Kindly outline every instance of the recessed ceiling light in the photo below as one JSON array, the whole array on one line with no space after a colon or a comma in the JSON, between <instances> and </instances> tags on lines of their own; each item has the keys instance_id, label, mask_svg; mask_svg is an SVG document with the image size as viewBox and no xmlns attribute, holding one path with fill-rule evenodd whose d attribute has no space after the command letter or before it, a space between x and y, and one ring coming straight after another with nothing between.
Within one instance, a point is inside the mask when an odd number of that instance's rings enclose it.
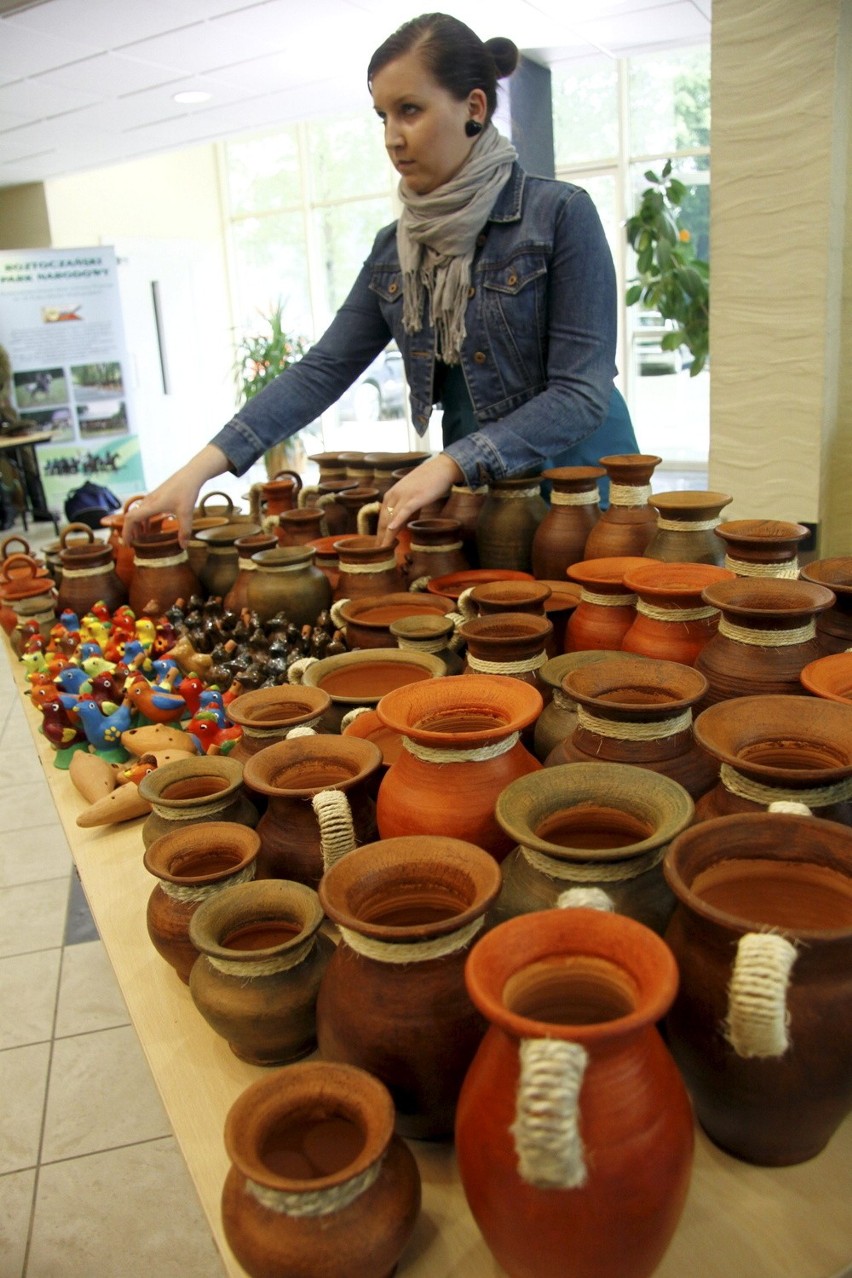
<instances>
[{"instance_id":1,"label":"recessed ceiling light","mask_svg":"<svg viewBox=\"0 0 852 1278\"><path fill-rule=\"evenodd\" d=\"M172 97L176 103L183 104L199 104L210 100L213 95L209 91L193 90L189 90L176 93Z\"/></svg>"}]
</instances>

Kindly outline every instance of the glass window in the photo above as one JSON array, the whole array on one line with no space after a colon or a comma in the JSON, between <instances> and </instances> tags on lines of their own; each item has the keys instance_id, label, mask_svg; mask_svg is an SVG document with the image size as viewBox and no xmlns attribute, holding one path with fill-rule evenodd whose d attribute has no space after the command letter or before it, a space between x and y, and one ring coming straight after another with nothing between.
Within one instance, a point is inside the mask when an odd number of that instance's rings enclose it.
<instances>
[{"instance_id":1,"label":"glass window","mask_svg":"<svg viewBox=\"0 0 852 1278\"><path fill-rule=\"evenodd\" d=\"M229 205L232 218L255 211L264 213L299 204L302 197L302 187L297 134L295 127L243 140L225 143L225 167Z\"/></svg>"},{"instance_id":2,"label":"glass window","mask_svg":"<svg viewBox=\"0 0 852 1278\"><path fill-rule=\"evenodd\" d=\"M707 46L653 54L630 59L628 66L630 128L629 150L631 155L673 155L679 152L709 147L710 137L710 52Z\"/></svg>"},{"instance_id":3,"label":"glass window","mask_svg":"<svg viewBox=\"0 0 852 1278\"><path fill-rule=\"evenodd\" d=\"M311 196L314 201L338 203L354 197L360 199L371 194L388 192L393 174L383 142L382 128L376 116L367 114L340 120L326 120L309 123L306 128L307 148L312 184Z\"/></svg>"},{"instance_id":4,"label":"glass window","mask_svg":"<svg viewBox=\"0 0 852 1278\"><path fill-rule=\"evenodd\" d=\"M236 297L235 312L238 328L251 327L256 323L258 312L266 313L280 301L283 305L286 327L296 334L311 334L313 325L304 219L301 211L240 219L232 224L232 245L236 265Z\"/></svg>"},{"instance_id":5,"label":"glass window","mask_svg":"<svg viewBox=\"0 0 852 1278\"><path fill-rule=\"evenodd\" d=\"M610 57L558 64L552 68L552 84L555 162L557 169L567 166L575 166L618 156L618 65Z\"/></svg>"}]
</instances>

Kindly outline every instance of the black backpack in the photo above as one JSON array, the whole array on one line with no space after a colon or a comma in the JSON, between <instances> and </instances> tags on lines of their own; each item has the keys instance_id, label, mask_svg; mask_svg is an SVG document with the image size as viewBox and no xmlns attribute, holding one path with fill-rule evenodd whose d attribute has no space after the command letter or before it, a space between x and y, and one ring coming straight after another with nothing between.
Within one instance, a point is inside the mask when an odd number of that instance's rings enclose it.
<instances>
[{"instance_id":1,"label":"black backpack","mask_svg":"<svg viewBox=\"0 0 852 1278\"><path fill-rule=\"evenodd\" d=\"M100 529L102 517L119 509L121 505L120 500L106 487L88 481L70 492L64 504L64 512L69 522L83 523L94 529Z\"/></svg>"}]
</instances>

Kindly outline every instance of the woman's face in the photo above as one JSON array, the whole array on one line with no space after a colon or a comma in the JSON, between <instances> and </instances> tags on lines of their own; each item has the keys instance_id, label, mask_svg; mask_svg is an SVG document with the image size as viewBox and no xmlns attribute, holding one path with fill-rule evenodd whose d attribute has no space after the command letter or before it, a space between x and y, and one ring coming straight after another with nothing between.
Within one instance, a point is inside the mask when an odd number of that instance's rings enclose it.
<instances>
[{"instance_id":1,"label":"woman's face","mask_svg":"<svg viewBox=\"0 0 852 1278\"><path fill-rule=\"evenodd\" d=\"M475 143L465 132L465 123L472 118L484 123L486 114L485 93L476 89L464 101L457 101L433 77L416 54L409 53L389 63L376 74L371 85L374 108L384 125L385 145L391 160L409 191L421 195L430 193L453 177L461 167Z\"/></svg>"}]
</instances>

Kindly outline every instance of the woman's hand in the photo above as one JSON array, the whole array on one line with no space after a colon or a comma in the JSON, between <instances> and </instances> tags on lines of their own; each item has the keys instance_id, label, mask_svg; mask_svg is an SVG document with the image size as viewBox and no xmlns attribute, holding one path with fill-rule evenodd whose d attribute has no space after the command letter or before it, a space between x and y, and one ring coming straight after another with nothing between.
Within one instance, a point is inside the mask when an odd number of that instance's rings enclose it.
<instances>
[{"instance_id":1,"label":"woman's hand","mask_svg":"<svg viewBox=\"0 0 852 1278\"><path fill-rule=\"evenodd\" d=\"M123 523L122 536L126 543L132 544L147 531L149 519L158 514L171 514L178 521L178 533L181 546L185 547L191 534L193 515L201 486L228 469L228 459L216 445L208 444L187 463L129 510Z\"/></svg>"},{"instance_id":2,"label":"woman's hand","mask_svg":"<svg viewBox=\"0 0 852 1278\"><path fill-rule=\"evenodd\" d=\"M417 515L422 507L447 495L452 485L464 481L464 475L457 463L447 454L441 453L417 466L390 488L383 497L377 534L382 543L389 543L396 532Z\"/></svg>"}]
</instances>

